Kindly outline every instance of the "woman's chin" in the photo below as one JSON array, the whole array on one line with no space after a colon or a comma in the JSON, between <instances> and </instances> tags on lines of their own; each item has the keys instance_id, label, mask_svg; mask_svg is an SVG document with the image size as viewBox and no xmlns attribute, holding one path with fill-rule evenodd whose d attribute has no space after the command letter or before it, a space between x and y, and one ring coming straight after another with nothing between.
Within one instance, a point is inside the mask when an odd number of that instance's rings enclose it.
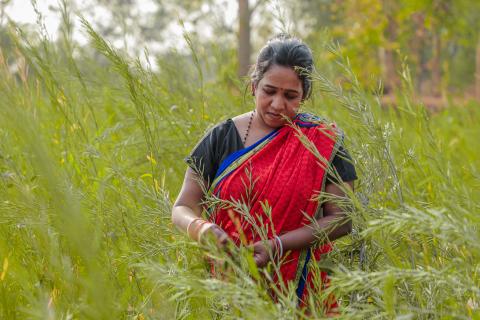
<instances>
[{"instance_id":1,"label":"woman's chin","mask_svg":"<svg viewBox=\"0 0 480 320\"><path fill-rule=\"evenodd\" d=\"M285 119L281 119L274 121L270 121L266 122L266 125L274 129L280 128L288 123Z\"/></svg>"},{"instance_id":2,"label":"woman's chin","mask_svg":"<svg viewBox=\"0 0 480 320\"><path fill-rule=\"evenodd\" d=\"M265 122L268 126L276 128L280 127L284 125L288 122L286 118L283 114L277 115L269 114L267 113L265 118Z\"/></svg>"}]
</instances>

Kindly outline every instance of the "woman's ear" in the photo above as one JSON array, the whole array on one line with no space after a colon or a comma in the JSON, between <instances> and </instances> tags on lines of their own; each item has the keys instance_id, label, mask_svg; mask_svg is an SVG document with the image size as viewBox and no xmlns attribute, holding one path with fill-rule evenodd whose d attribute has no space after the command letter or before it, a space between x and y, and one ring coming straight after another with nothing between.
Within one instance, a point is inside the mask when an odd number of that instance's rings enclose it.
<instances>
[{"instance_id":1,"label":"woman's ear","mask_svg":"<svg viewBox=\"0 0 480 320\"><path fill-rule=\"evenodd\" d=\"M251 86L252 96L255 96L256 87L254 83L252 81Z\"/></svg>"}]
</instances>

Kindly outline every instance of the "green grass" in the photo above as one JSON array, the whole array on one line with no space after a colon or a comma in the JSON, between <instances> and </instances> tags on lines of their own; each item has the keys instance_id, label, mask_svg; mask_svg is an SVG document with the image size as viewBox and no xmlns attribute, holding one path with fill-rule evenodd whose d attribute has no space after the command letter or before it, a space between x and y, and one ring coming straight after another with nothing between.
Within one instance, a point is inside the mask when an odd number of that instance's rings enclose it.
<instances>
[{"instance_id":1,"label":"green grass","mask_svg":"<svg viewBox=\"0 0 480 320\"><path fill-rule=\"evenodd\" d=\"M274 304L265 292L265 281L251 281L256 271L250 264L248 248L238 248L239 258L234 260L210 247L199 247L175 229L170 220L171 204L179 189L186 166L182 160L209 127L221 120L254 108L243 85L235 76L234 51L215 46L201 45L189 38L190 56L173 52L157 61L160 70L154 71L114 49L84 23L92 41L88 49L78 48L65 37L56 44L14 33L17 50L3 51L0 63L0 291L0 318L11 319L115 319L306 318L321 318L321 311L313 299L309 316L297 309L293 296L283 296ZM479 105L453 106L432 115L410 98L408 72L404 73L405 90L399 94L399 108L382 108L370 89L363 89L350 71L347 61L325 49L315 57L325 68L315 73L314 98L303 108L336 121L346 134L346 144L355 161L359 176L350 214L354 223L354 233L337 242L336 250L328 257L332 271L331 291L339 298L343 317L355 319L479 319L480 203L480 157L477 148L480 116ZM204 258L205 254L228 260L232 269L224 281L210 278ZM16 74L6 65L23 60ZM334 74L342 77L343 88L331 80Z\"/></svg>"}]
</instances>

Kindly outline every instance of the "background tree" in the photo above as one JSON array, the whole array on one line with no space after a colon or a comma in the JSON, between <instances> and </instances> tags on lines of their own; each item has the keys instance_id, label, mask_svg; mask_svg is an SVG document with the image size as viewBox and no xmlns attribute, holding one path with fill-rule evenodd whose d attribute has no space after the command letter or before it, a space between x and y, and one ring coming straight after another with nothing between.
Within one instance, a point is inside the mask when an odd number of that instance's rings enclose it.
<instances>
[{"instance_id":1,"label":"background tree","mask_svg":"<svg viewBox=\"0 0 480 320\"><path fill-rule=\"evenodd\" d=\"M265 0L237 0L237 21L227 20L226 8L232 4L225 0L197 0L193 1L153 0L148 2L137 0L95 0L85 4L74 0L68 2L75 12L91 17L92 23L102 36L135 55L140 55L147 44L152 54L166 54L168 46L165 41L171 39L171 29L182 21L191 37L197 43L208 44L227 55L236 54L236 74L240 78L246 75L251 64L252 52L278 31L287 31L295 34L309 42L317 53L322 52L326 29L333 40L339 42L344 54L348 56L353 69L366 86L376 86L379 78L384 82L384 94L391 94L399 87L402 64L406 62L411 71L416 93L421 96L445 97L449 94L461 95L464 91L469 96L480 96L480 48L479 41L480 2L465 0L452 1L448 0L307 0L299 2L279 1L277 5ZM9 0L1 0L0 5L0 21L6 21L5 8L14 3ZM181 38L169 44L186 43ZM183 50L182 54L189 55L188 50ZM322 58L330 59L327 54Z\"/></svg>"},{"instance_id":2,"label":"background tree","mask_svg":"<svg viewBox=\"0 0 480 320\"><path fill-rule=\"evenodd\" d=\"M250 68L251 62L252 49L251 36L251 31L252 17L255 11L257 11L268 1L262 0L258 0L252 4L247 0L238 0L238 76L243 77L247 75ZM268 22L268 18L263 20Z\"/></svg>"},{"instance_id":3,"label":"background tree","mask_svg":"<svg viewBox=\"0 0 480 320\"><path fill-rule=\"evenodd\" d=\"M85 12L89 12L91 16L95 17L91 22L101 35L115 43L123 43L123 48L129 50L138 54L147 43L151 46L157 48L166 40L171 38L170 29L173 24L178 24L180 20L184 23L192 25L195 33L196 27L206 20L213 25L217 23L211 20L219 17L210 13L218 9L214 0L195 1L179 0L181 1L167 0L154 0L147 2L136 0L95 0L88 7L79 12L85 16ZM94 14L99 11L102 13L101 16Z\"/></svg>"},{"instance_id":4,"label":"background tree","mask_svg":"<svg viewBox=\"0 0 480 320\"><path fill-rule=\"evenodd\" d=\"M321 40L321 30L329 30L332 38L340 43L344 54L348 56L353 68L364 84L373 86L376 78L382 78L385 89L384 94L399 88L402 64L406 62L412 73L417 95L437 97L444 96L449 92L459 94L462 90L466 90L476 82L474 75L480 72L474 70L473 65L480 71L475 58L477 54L480 14L479 3L466 0L455 1L443 0L403 0L399 1L387 0L380 1L364 0L308 0L297 3L283 2L289 9L289 17L296 25L295 32L314 44Z\"/></svg>"},{"instance_id":5,"label":"background tree","mask_svg":"<svg viewBox=\"0 0 480 320\"><path fill-rule=\"evenodd\" d=\"M250 29L250 18L251 14L248 0L238 0L238 18L239 22L238 41L238 59L239 63L238 74L241 77L247 75L249 69L250 63L251 50Z\"/></svg>"}]
</instances>

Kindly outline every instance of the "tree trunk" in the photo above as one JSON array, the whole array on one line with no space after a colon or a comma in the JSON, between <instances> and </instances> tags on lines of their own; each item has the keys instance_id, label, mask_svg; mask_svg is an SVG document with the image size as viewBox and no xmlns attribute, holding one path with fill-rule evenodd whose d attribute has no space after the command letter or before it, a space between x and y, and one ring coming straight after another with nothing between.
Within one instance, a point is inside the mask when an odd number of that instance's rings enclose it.
<instances>
[{"instance_id":1,"label":"tree trunk","mask_svg":"<svg viewBox=\"0 0 480 320\"><path fill-rule=\"evenodd\" d=\"M399 79L396 70L395 66L394 45L397 40L397 26L395 21L392 15L388 15L388 24L386 32L387 41L387 45L385 49L384 61L383 70L384 68L385 94L391 93L399 84Z\"/></svg>"},{"instance_id":2,"label":"tree trunk","mask_svg":"<svg viewBox=\"0 0 480 320\"><path fill-rule=\"evenodd\" d=\"M475 82L475 98L478 100L476 101L480 101L480 37L478 38L476 49L476 63Z\"/></svg>"},{"instance_id":3,"label":"tree trunk","mask_svg":"<svg viewBox=\"0 0 480 320\"><path fill-rule=\"evenodd\" d=\"M438 31L433 33L433 52L431 68L432 84L431 88L432 92L432 95L437 97L440 96L441 90L441 40Z\"/></svg>"},{"instance_id":4,"label":"tree trunk","mask_svg":"<svg viewBox=\"0 0 480 320\"><path fill-rule=\"evenodd\" d=\"M414 27L415 31L411 40L410 43L411 60L415 66L415 73L414 75L416 92L420 95L424 93L424 80L427 73L427 68L423 59L422 58L422 54L425 46L426 36L426 32L424 24L425 16L424 12L415 12L411 17Z\"/></svg>"},{"instance_id":5,"label":"tree trunk","mask_svg":"<svg viewBox=\"0 0 480 320\"><path fill-rule=\"evenodd\" d=\"M0 27L3 27L4 20L5 14L5 8L8 3L9 2L0 2Z\"/></svg>"},{"instance_id":6,"label":"tree trunk","mask_svg":"<svg viewBox=\"0 0 480 320\"><path fill-rule=\"evenodd\" d=\"M247 75L249 70L250 64L251 47L250 40L250 12L248 0L239 0L238 3L239 30L238 55L238 76L242 77Z\"/></svg>"}]
</instances>

